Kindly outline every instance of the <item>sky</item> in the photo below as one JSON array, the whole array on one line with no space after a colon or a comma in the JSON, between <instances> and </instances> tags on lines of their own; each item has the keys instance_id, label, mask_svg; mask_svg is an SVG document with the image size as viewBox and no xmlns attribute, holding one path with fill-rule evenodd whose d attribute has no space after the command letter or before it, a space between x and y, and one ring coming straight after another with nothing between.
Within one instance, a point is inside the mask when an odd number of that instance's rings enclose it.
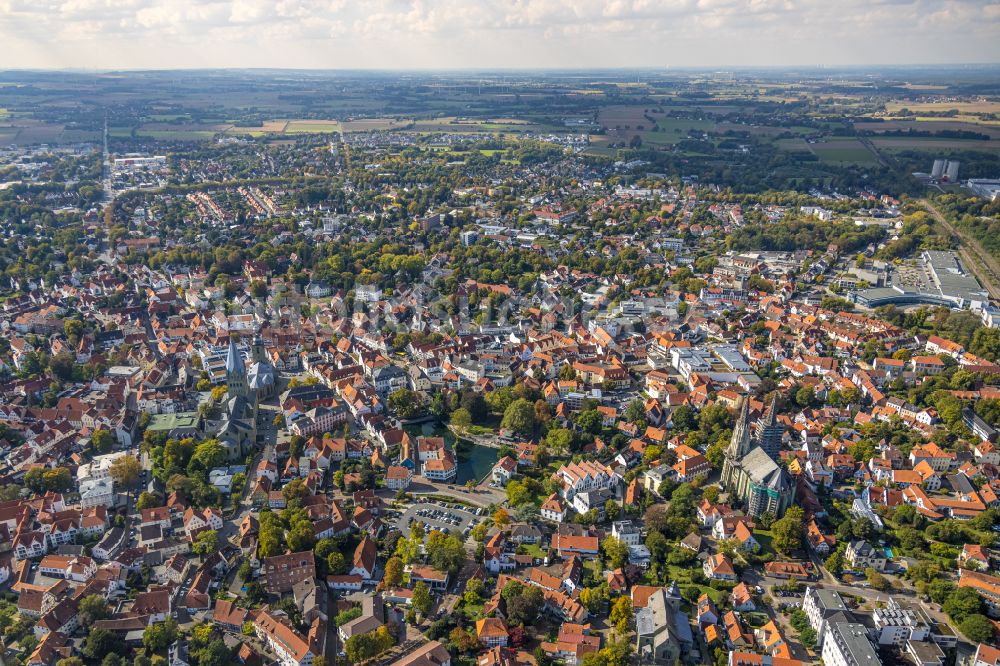
<instances>
[{"instance_id":1,"label":"sky","mask_svg":"<svg viewBox=\"0 0 1000 666\"><path fill-rule=\"evenodd\" d=\"M331 69L420 69L810 66L1000 63L1000 1L976 0L0 0L0 68L161 69L165 68L248 67Z\"/></svg>"}]
</instances>

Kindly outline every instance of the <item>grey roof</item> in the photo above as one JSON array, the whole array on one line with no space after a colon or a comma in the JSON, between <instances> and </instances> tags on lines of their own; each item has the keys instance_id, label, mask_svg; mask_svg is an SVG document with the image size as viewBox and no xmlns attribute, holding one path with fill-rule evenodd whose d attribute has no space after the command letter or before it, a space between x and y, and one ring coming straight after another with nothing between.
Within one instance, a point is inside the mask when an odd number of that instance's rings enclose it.
<instances>
[{"instance_id":1,"label":"grey roof","mask_svg":"<svg viewBox=\"0 0 1000 666\"><path fill-rule=\"evenodd\" d=\"M268 386L274 385L275 381L274 368L269 364L260 362L251 364L247 377L247 384L252 389L259 389Z\"/></svg>"},{"instance_id":2,"label":"grey roof","mask_svg":"<svg viewBox=\"0 0 1000 666\"><path fill-rule=\"evenodd\" d=\"M647 607L638 610L635 615L636 627L636 632L639 636L652 634L654 630L654 621L652 609Z\"/></svg>"},{"instance_id":3,"label":"grey roof","mask_svg":"<svg viewBox=\"0 0 1000 666\"><path fill-rule=\"evenodd\" d=\"M807 591L807 596L812 597L814 605L825 614L837 611L846 611L847 607L840 594L835 590L811 587Z\"/></svg>"},{"instance_id":4,"label":"grey roof","mask_svg":"<svg viewBox=\"0 0 1000 666\"><path fill-rule=\"evenodd\" d=\"M787 489L791 484L791 480L786 471L782 468L760 447L756 447L743 457L740 463L751 479L755 484L778 490Z\"/></svg>"},{"instance_id":5,"label":"grey roof","mask_svg":"<svg viewBox=\"0 0 1000 666\"><path fill-rule=\"evenodd\" d=\"M946 479L951 488L958 493L965 493L967 494L975 491L975 488L966 475L961 473L958 473L946 476Z\"/></svg>"},{"instance_id":6,"label":"grey roof","mask_svg":"<svg viewBox=\"0 0 1000 666\"><path fill-rule=\"evenodd\" d=\"M245 374L245 365L241 353L237 350L234 339L231 335L230 338L226 361L226 369L227 373L232 373L241 375Z\"/></svg>"},{"instance_id":7,"label":"grey roof","mask_svg":"<svg viewBox=\"0 0 1000 666\"><path fill-rule=\"evenodd\" d=\"M863 625L855 623L827 623L827 636L824 642L831 640L835 642L847 666L877 666L882 663L868 637L867 631Z\"/></svg>"},{"instance_id":8,"label":"grey roof","mask_svg":"<svg viewBox=\"0 0 1000 666\"><path fill-rule=\"evenodd\" d=\"M875 548L871 544L864 540L855 540L850 542L848 549L857 554L863 557L868 557L881 554L881 551L877 552Z\"/></svg>"},{"instance_id":9,"label":"grey roof","mask_svg":"<svg viewBox=\"0 0 1000 666\"><path fill-rule=\"evenodd\" d=\"M650 596L646 607L636 613L637 636L654 636L654 643L660 643L664 641L677 641L679 637L676 622L675 610L668 601L666 589L659 589Z\"/></svg>"},{"instance_id":10,"label":"grey roof","mask_svg":"<svg viewBox=\"0 0 1000 666\"><path fill-rule=\"evenodd\" d=\"M825 617L827 622L832 624L843 623L851 623L855 622L855 617L849 610L839 610Z\"/></svg>"},{"instance_id":11,"label":"grey roof","mask_svg":"<svg viewBox=\"0 0 1000 666\"><path fill-rule=\"evenodd\" d=\"M683 643L689 643L693 642L693 634L690 625L688 615L680 611L676 611L674 614L674 625L676 629L678 640Z\"/></svg>"},{"instance_id":12,"label":"grey roof","mask_svg":"<svg viewBox=\"0 0 1000 666\"><path fill-rule=\"evenodd\" d=\"M241 395L234 395L227 400L226 405L226 420L232 420L242 418L247 406L246 400Z\"/></svg>"}]
</instances>

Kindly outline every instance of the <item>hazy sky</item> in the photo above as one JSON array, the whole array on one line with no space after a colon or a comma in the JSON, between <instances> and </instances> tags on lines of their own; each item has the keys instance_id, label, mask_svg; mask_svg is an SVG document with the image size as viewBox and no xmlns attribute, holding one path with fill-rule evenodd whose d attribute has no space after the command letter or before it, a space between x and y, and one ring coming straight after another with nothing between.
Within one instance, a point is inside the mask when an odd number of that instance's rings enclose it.
<instances>
[{"instance_id":1,"label":"hazy sky","mask_svg":"<svg viewBox=\"0 0 1000 666\"><path fill-rule=\"evenodd\" d=\"M1000 0L238 0L0 0L0 67L67 68L281 67L326 68L655 67L751 65L823 65L1000 62Z\"/></svg>"}]
</instances>

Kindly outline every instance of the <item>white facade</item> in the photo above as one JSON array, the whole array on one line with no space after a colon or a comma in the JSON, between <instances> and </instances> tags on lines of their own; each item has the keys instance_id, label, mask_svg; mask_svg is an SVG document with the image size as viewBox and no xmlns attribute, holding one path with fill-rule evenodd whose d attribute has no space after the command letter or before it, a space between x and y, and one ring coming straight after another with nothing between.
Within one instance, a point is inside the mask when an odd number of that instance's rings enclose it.
<instances>
[{"instance_id":1,"label":"white facade","mask_svg":"<svg viewBox=\"0 0 1000 666\"><path fill-rule=\"evenodd\" d=\"M108 478L99 478L95 479L88 479L80 483L80 503L82 508L88 508L96 506L112 506L114 503L114 483L112 479Z\"/></svg>"},{"instance_id":2,"label":"white facade","mask_svg":"<svg viewBox=\"0 0 1000 666\"><path fill-rule=\"evenodd\" d=\"M870 642L865 627L855 623L842 622L827 625L823 642L822 655L824 666L880 666L881 662L876 651Z\"/></svg>"}]
</instances>

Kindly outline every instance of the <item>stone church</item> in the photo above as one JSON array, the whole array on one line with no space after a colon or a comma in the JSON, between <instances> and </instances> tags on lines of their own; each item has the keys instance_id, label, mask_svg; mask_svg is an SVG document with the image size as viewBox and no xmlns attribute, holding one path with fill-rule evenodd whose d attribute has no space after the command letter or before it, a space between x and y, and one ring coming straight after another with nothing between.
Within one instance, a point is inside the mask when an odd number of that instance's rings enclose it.
<instances>
[{"instance_id":1,"label":"stone church","mask_svg":"<svg viewBox=\"0 0 1000 666\"><path fill-rule=\"evenodd\" d=\"M777 423L773 402L767 413L752 426L749 417L749 399L745 398L737 419L730 444L726 451L722 475L722 484L730 494L729 503L740 502L746 506L748 515L756 517L768 512L780 518L794 501L795 485L788 472L776 462L783 429Z\"/></svg>"}]
</instances>

